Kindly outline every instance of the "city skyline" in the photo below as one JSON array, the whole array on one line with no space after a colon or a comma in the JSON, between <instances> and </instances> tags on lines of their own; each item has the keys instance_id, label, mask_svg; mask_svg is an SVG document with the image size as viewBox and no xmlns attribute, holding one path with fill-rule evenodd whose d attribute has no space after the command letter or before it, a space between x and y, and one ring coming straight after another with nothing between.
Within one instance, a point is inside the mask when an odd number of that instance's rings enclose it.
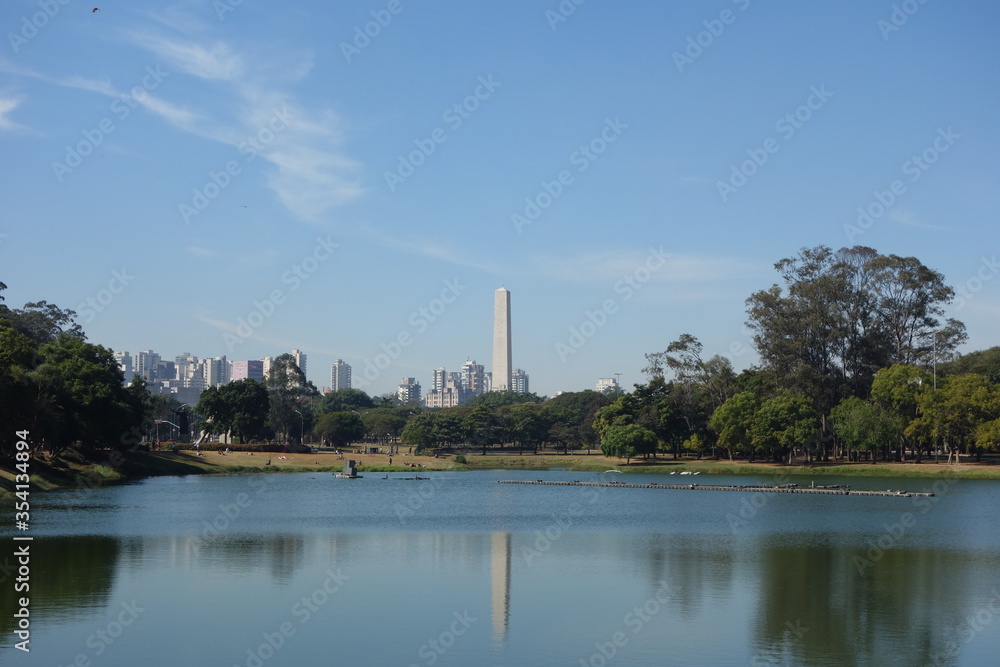
<instances>
[{"instance_id":1,"label":"city skyline","mask_svg":"<svg viewBox=\"0 0 1000 667\"><path fill-rule=\"evenodd\" d=\"M688 332L740 370L759 361L745 324L747 297L782 280L773 264L805 247L866 245L886 255L913 256L943 275L957 296L946 312L969 327L963 353L997 345L995 321L1000 310L996 184L1000 177L1000 132L992 116L1000 95L989 66L1000 50L993 31L1000 7L989 3L917 3L915 13L893 19L893 5L850 0L837 3L582 3L564 17L555 3L410 4L362 50L345 49L372 19L374 7L295 0L291 4L239 3L220 17L211 2L132 2L92 14L70 3L35 27L36 0L11 0L0 20L16 38L0 55L0 138L5 214L0 222L0 263L8 307L43 301L76 311L90 341L114 349L190 350L233 359L258 359L293 348L309 355L309 379L320 387L337 357L353 364L353 385L377 396L394 391L400 377L426 376L445 359L491 361L488 294L502 284L516 296L515 365L530 372L538 395L594 387L594 378L620 372L623 389L643 380L644 357Z\"/></svg>"}]
</instances>

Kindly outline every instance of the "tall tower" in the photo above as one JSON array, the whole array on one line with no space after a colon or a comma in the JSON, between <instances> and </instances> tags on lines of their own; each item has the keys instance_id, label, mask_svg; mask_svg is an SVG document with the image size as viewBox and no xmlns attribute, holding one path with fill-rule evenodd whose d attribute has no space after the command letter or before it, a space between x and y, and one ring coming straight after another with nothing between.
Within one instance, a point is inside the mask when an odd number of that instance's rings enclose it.
<instances>
[{"instance_id":1,"label":"tall tower","mask_svg":"<svg viewBox=\"0 0 1000 667\"><path fill-rule=\"evenodd\" d=\"M492 391L506 391L511 389L512 358L511 347L510 292L502 287L495 291L494 320L493 351L492 382Z\"/></svg>"}]
</instances>

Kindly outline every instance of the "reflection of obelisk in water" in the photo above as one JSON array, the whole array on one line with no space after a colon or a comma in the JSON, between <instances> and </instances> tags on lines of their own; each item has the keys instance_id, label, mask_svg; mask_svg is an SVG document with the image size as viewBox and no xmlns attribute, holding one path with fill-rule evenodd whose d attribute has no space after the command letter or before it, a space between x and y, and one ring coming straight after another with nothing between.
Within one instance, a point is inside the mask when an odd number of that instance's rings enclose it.
<instances>
[{"instance_id":1,"label":"reflection of obelisk in water","mask_svg":"<svg viewBox=\"0 0 1000 667\"><path fill-rule=\"evenodd\" d=\"M491 581L492 603L492 618L494 641L505 641L509 616L510 588L510 533L494 532L491 536Z\"/></svg>"},{"instance_id":2,"label":"reflection of obelisk in water","mask_svg":"<svg viewBox=\"0 0 1000 667\"><path fill-rule=\"evenodd\" d=\"M510 303L510 292L502 287L495 291L493 349L492 376L492 391L506 391L511 389L512 371L511 336Z\"/></svg>"}]
</instances>

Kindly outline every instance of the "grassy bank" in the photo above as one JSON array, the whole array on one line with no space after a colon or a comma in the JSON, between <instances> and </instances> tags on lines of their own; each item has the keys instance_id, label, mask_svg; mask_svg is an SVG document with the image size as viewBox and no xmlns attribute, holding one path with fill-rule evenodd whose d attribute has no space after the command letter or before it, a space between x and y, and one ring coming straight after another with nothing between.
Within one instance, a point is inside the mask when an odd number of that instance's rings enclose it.
<instances>
[{"instance_id":1,"label":"grassy bank","mask_svg":"<svg viewBox=\"0 0 1000 667\"><path fill-rule=\"evenodd\" d=\"M950 465L926 460L921 463L844 463L792 465L685 459L680 461L669 459L634 460L629 463L598 454L480 454L468 452L464 454L467 464L455 463L452 456L436 458L432 456L393 456L391 466L387 455L346 454L359 463L361 473L402 473L418 471L491 469L528 470L566 469L571 471L598 472L610 469L633 473L664 473L688 471L706 474L787 476L820 475L867 477L932 478L947 476L972 479L1000 479L1000 466L992 463L965 463ZM95 487L127 480L158 476L202 474L232 474L294 472L333 473L342 470L345 461L330 452L307 454L276 454L236 452L224 455L214 451L197 456L195 452L176 452L131 452L118 468L108 465L106 453L87 459L74 451L54 460L44 458L31 460L31 480L33 490L45 490ZM0 495L9 496L14 488L14 472L0 467Z\"/></svg>"}]
</instances>

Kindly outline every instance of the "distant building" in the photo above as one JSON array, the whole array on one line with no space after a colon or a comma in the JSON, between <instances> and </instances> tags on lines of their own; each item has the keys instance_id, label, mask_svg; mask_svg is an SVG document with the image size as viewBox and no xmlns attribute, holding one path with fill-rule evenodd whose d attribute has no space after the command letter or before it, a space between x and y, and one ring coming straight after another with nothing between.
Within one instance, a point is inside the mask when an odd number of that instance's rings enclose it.
<instances>
[{"instance_id":1,"label":"distant building","mask_svg":"<svg viewBox=\"0 0 1000 667\"><path fill-rule=\"evenodd\" d=\"M468 392L470 396L478 395L490 390L488 375L485 370L483 365L477 364L475 360L468 360L462 365L461 372L463 385Z\"/></svg>"},{"instance_id":2,"label":"distant building","mask_svg":"<svg viewBox=\"0 0 1000 667\"><path fill-rule=\"evenodd\" d=\"M304 376L307 376L307 355L299 350L294 348L291 353L296 363Z\"/></svg>"},{"instance_id":3,"label":"distant building","mask_svg":"<svg viewBox=\"0 0 1000 667\"><path fill-rule=\"evenodd\" d=\"M432 375L431 391L440 391L444 389L445 385L447 373L445 367L440 367L433 370Z\"/></svg>"},{"instance_id":4,"label":"distant building","mask_svg":"<svg viewBox=\"0 0 1000 667\"><path fill-rule=\"evenodd\" d=\"M619 389L619 384L617 378L601 378L597 380L596 391L603 393L607 391L613 391L617 392Z\"/></svg>"},{"instance_id":5,"label":"distant building","mask_svg":"<svg viewBox=\"0 0 1000 667\"><path fill-rule=\"evenodd\" d=\"M260 359L262 367L262 375L264 379L269 378L272 366L273 366L273 357L265 357Z\"/></svg>"},{"instance_id":6,"label":"distant building","mask_svg":"<svg viewBox=\"0 0 1000 667\"><path fill-rule=\"evenodd\" d=\"M151 350L145 350L136 354L134 359L133 370L136 374L141 375L149 383L156 380L156 368L161 360L160 355Z\"/></svg>"},{"instance_id":7,"label":"distant building","mask_svg":"<svg viewBox=\"0 0 1000 667\"><path fill-rule=\"evenodd\" d=\"M397 397L400 402L404 404L416 404L421 402L421 387L414 377L409 378L403 378L397 389Z\"/></svg>"},{"instance_id":8,"label":"distant building","mask_svg":"<svg viewBox=\"0 0 1000 667\"><path fill-rule=\"evenodd\" d=\"M459 406L471 396L464 385L461 372L452 372L444 374L444 384L438 389L433 389L424 396L423 403L427 408L443 408Z\"/></svg>"},{"instance_id":9,"label":"distant building","mask_svg":"<svg viewBox=\"0 0 1000 667\"><path fill-rule=\"evenodd\" d=\"M338 358L331 367L331 390L334 391L351 388L351 366Z\"/></svg>"},{"instance_id":10,"label":"distant building","mask_svg":"<svg viewBox=\"0 0 1000 667\"><path fill-rule=\"evenodd\" d=\"M527 373L520 369L514 369L511 376L511 384L510 389L515 392L525 394L529 393L529 378Z\"/></svg>"},{"instance_id":11,"label":"distant building","mask_svg":"<svg viewBox=\"0 0 1000 667\"><path fill-rule=\"evenodd\" d=\"M230 382L230 364L225 356L204 360L205 364L205 372L206 381L208 386L218 386Z\"/></svg>"},{"instance_id":12,"label":"distant building","mask_svg":"<svg viewBox=\"0 0 1000 667\"><path fill-rule=\"evenodd\" d=\"M125 384L130 384L133 378L136 374L133 370L133 359L129 352L125 351L126 352L115 352L114 355L123 375Z\"/></svg>"},{"instance_id":13,"label":"distant building","mask_svg":"<svg viewBox=\"0 0 1000 667\"><path fill-rule=\"evenodd\" d=\"M246 379L252 379L259 382L264 380L263 369L263 362L260 360L242 360L232 362L231 371L231 381L236 381Z\"/></svg>"}]
</instances>

